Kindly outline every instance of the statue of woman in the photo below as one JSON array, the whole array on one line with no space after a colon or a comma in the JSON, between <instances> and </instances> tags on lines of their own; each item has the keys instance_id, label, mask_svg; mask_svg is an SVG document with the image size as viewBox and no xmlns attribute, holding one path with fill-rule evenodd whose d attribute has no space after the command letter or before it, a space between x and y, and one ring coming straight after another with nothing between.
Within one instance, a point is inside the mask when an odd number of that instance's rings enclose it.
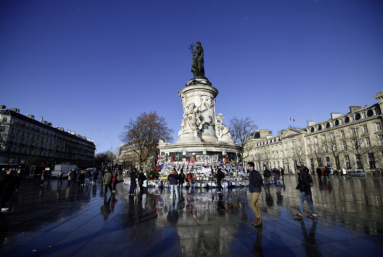
<instances>
[{"instance_id":1,"label":"statue of woman","mask_svg":"<svg viewBox=\"0 0 383 257\"><path fill-rule=\"evenodd\" d=\"M195 79L196 78L205 78L204 63L204 54L203 49L200 42L197 42L196 44L196 48L193 53L193 58L191 71L193 74Z\"/></svg>"}]
</instances>

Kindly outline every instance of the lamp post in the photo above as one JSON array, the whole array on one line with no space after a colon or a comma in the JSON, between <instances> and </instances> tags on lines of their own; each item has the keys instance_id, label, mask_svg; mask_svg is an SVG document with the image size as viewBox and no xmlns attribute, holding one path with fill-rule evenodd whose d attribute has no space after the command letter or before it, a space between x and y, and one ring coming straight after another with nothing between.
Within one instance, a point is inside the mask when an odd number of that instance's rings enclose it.
<instances>
[{"instance_id":1,"label":"lamp post","mask_svg":"<svg viewBox=\"0 0 383 257\"><path fill-rule=\"evenodd\" d=\"M365 169L365 165L363 153L361 145L358 130L359 132L359 127L356 126L357 135L358 141L358 148L359 146L362 162L362 167L364 172L365 178L367 178L367 174Z\"/></svg>"},{"instance_id":2,"label":"lamp post","mask_svg":"<svg viewBox=\"0 0 383 257\"><path fill-rule=\"evenodd\" d=\"M293 151L294 165L294 172L296 172L296 165L295 150L294 142L295 142L293 139L292 143L293 147Z\"/></svg>"}]
</instances>

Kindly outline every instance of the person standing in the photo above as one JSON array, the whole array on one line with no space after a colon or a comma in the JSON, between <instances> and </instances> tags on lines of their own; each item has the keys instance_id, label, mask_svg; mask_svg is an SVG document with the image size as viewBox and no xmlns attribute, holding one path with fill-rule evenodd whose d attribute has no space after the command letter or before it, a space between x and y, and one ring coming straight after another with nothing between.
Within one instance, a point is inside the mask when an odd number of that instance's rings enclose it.
<instances>
[{"instance_id":1,"label":"person standing","mask_svg":"<svg viewBox=\"0 0 383 257\"><path fill-rule=\"evenodd\" d=\"M85 179L84 171L80 171L77 176L77 178L78 186L76 187L81 188L79 187L84 185L84 177Z\"/></svg>"},{"instance_id":2,"label":"person standing","mask_svg":"<svg viewBox=\"0 0 383 257\"><path fill-rule=\"evenodd\" d=\"M281 178L284 179L284 170L281 166L280 170Z\"/></svg>"},{"instance_id":3,"label":"person standing","mask_svg":"<svg viewBox=\"0 0 383 257\"><path fill-rule=\"evenodd\" d=\"M225 176L223 172L222 171L221 167L220 166L217 170L217 179L218 193L222 193L223 188L222 185L222 180L224 177Z\"/></svg>"},{"instance_id":4,"label":"person standing","mask_svg":"<svg viewBox=\"0 0 383 257\"><path fill-rule=\"evenodd\" d=\"M45 176L45 170L42 170L41 177L41 187L42 187L44 182Z\"/></svg>"},{"instance_id":5,"label":"person standing","mask_svg":"<svg viewBox=\"0 0 383 257\"><path fill-rule=\"evenodd\" d=\"M275 170L274 175L275 173L275 179L277 188L279 185L282 187L282 183L280 179L281 174L279 170Z\"/></svg>"},{"instance_id":6,"label":"person standing","mask_svg":"<svg viewBox=\"0 0 383 257\"><path fill-rule=\"evenodd\" d=\"M23 177L23 175L21 171L21 168L18 168L18 169L15 180L15 188L16 192L18 192L18 188L21 181Z\"/></svg>"},{"instance_id":7,"label":"person standing","mask_svg":"<svg viewBox=\"0 0 383 257\"><path fill-rule=\"evenodd\" d=\"M91 172L88 168L85 172L85 186L90 187Z\"/></svg>"},{"instance_id":8,"label":"person standing","mask_svg":"<svg viewBox=\"0 0 383 257\"><path fill-rule=\"evenodd\" d=\"M63 174L64 174L61 170L60 171L57 176L58 179L57 186L60 185L62 185Z\"/></svg>"},{"instance_id":9,"label":"person standing","mask_svg":"<svg viewBox=\"0 0 383 257\"><path fill-rule=\"evenodd\" d=\"M259 172L254 169L254 163L252 162L248 162L247 167L248 172L250 173L249 178L249 191L251 194L251 198L250 205L257 219L256 221L251 223L255 226L259 226L262 222L261 215L259 207L259 196L261 192L261 186L263 185L263 181L262 177L259 173Z\"/></svg>"},{"instance_id":10,"label":"person standing","mask_svg":"<svg viewBox=\"0 0 383 257\"><path fill-rule=\"evenodd\" d=\"M12 170L12 168L11 167L7 167L6 170L6 174L2 177L0 181L1 199L1 211L4 212L4 211L8 211L9 208L6 207L6 204L12 197L13 190L15 189L15 184L13 175L11 174Z\"/></svg>"},{"instance_id":11,"label":"person standing","mask_svg":"<svg viewBox=\"0 0 383 257\"><path fill-rule=\"evenodd\" d=\"M191 194L192 186L193 179L193 175L191 170L190 169L187 177L189 185L189 194Z\"/></svg>"},{"instance_id":12,"label":"person standing","mask_svg":"<svg viewBox=\"0 0 383 257\"><path fill-rule=\"evenodd\" d=\"M115 193L116 191L116 186L118 182L118 173L116 170L113 175L112 182L112 193Z\"/></svg>"},{"instance_id":13,"label":"person standing","mask_svg":"<svg viewBox=\"0 0 383 257\"><path fill-rule=\"evenodd\" d=\"M103 177L103 182L105 189L105 196L104 194L105 198L107 194L107 189L109 188L112 193L112 185L111 187L112 181L112 174L109 170L108 168L107 170Z\"/></svg>"},{"instance_id":14,"label":"person standing","mask_svg":"<svg viewBox=\"0 0 383 257\"><path fill-rule=\"evenodd\" d=\"M321 183L321 170L318 166L316 170L316 171L318 178L318 179Z\"/></svg>"},{"instance_id":15,"label":"person standing","mask_svg":"<svg viewBox=\"0 0 383 257\"><path fill-rule=\"evenodd\" d=\"M138 174L138 184L140 188L140 192L142 195L143 189L143 182L145 177L143 172L142 167L140 171Z\"/></svg>"},{"instance_id":16,"label":"person standing","mask_svg":"<svg viewBox=\"0 0 383 257\"><path fill-rule=\"evenodd\" d=\"M303 218L303 216L304 200L308 204L312 212L312 214L308 216L308 218L315 219L317 219L317 215L314 208L312 200L312 196L309 177L310 175L303 171L303 167L299 166L297 166L296 171L298 175L298 184L296 188L296 190L300 190L299 203L299 213L292 216L294 216L298 218Z\"/></svg>"},{"instance_id":17,"label":"person standing","mask_svg":"<svg viewBox=\"0 0 383 257\"><path fill-rule=\"evenodd\" d=\"M168 180L170 184L171 197L169 198L173 199L173 190L175 191L176 197L177 198L178 198L178 194L177 185L178 175L174 168L173 168L172 172L168 175Z\"/></svg>"},{"instance_id":18,"label":"person standing","mask_svg":"<svg viewBox=\"0 0 383 257\"><path fill-rule=\"evenodd\" d=\"M181 169L181 171L179 175L179 185L180 191L183 187L183 185L185 181L185 174L183 173L183 169Z\"/></svg>"},{"instance_id":19,"label":"person standing","mask_svg":"<svg viewBox=\"0 0 383 257\"><path fill-rule=\"evenodd\" d=\"M131 181L129 195L133 196L134 195L134 191L136 184L136 177L137 171L134 167L133 171L131 171Z\"/></svg>"}]
</instances>

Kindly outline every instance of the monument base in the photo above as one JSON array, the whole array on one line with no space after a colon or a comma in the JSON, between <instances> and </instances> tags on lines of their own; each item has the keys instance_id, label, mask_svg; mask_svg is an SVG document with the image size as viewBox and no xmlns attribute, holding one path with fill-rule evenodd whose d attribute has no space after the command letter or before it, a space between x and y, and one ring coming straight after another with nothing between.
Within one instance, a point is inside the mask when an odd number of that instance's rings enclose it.
<instances>
[{"instance_id":1,"label":"monument base","mask_svg":"<svg viewBox=\"0 0 383 257\"><path fill-rule=\"evenodd\" d=\"M202 137L201 132L197 131L192 131L194 132L184 132L177 141L176 144L187 144L202 143Z\"/></svg>"}]
</instances>

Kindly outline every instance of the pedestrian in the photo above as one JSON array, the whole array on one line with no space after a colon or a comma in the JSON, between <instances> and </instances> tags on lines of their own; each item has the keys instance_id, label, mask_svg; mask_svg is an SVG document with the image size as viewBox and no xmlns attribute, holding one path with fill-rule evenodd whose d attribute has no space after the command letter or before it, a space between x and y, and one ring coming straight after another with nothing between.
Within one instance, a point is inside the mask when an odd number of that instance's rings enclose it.
<instances>
[{"instance_id":1,"label":"pedestrian","mask_svg":"<svg viewBox=\"0 0 383 257\"><path fill-rule=\"evenodd\" d=\"M275 177L276 185L279 186L279 184L282 188L282 183L280 179L281 174L279 170L275 170L274 175L275 173Z\"/></svg>"},{"instance_id":2,"label":"pedestrian","mask_svg":"<svg viewBox=\"0 0 383 257\"><path fill-rule=\"evenodd\" d=\"M112 183L112 193L115 193L116 191L116 186L119 181L118 180L118 173L116 170L113 174Z\"/></svg>"},{"instance_id":3,"label":"pedestrian","mask_svg":"<svg viewBox=\"0 0 383 257\"><path fill-rule=\"evenodd\" d=\"M18 188L21 181L23 177L23 175L21 169L22 168L18 168L18 169L15 179L15 189L17 193L18 189Z\"/></svg>"},{"instance_id":4,"label":"pedestrian","mask_svg":"<svg viewBox=\"0 0 383 257\"><path fill-rule=\"evenodd\" d=\"M193 179L193 175L191 170L190 169L187 177L189 185L189 194L191 194L192 186Z\"/></svg>"},{"instance_id":5,"label":"pedestrian","mask_svg":"<svg viewBox=\"0 0 383 257\"><path fill-rule=\"evenodd\" d=\"M14 189L15 189L15 183L13 175L11 174L12 170L12 168L11 167L7 167L6 170L6 174L2 177L0 181L1 199L1 211L3 212L8 211L9 208L6 207L6 202L7 204L8 200L12 198L12 194Z\"/></svg>"},{"instance_id":6,"label":"pedestrian","mask_svg":"<svg viewBox=\"0 0 383 257\"><path fill-rule=\"evenodd\" d=\"M324 180L326 180L326 175L324 167L321 167L321 174Z\"/></svg>"},{"instance_id":7,"label":"pedestrian","mask_svg":"<svg viewBox=\"0 0 383 257\"><path fill-rule=\"evenodd\" d=\"M76 187L81 188L79 187L84 185L85 174L84 176L84 171L80 171L77 176L77 178L78 186Z\"/></svg>"},{"instance_id":8,"label":"pedestrian","mask_svg":"<svg viewBox=\"0 0 383 257\"><path fill-rule=\"evenodd\" d=\"M75 169L72 169L70 173L69 172L70 180L71 188L75 186L76 180L76 173Z\"/></svg>"},{"instance_id":9,"label":"pedestrian","mask_svg":"<svg viewBox=\"0 0 383 257\"><path fill-rule=\"evenodd\" d=\"M43 185L45 177L45 170L42 170L41 173L41 187L43 187Z\"/></svg>"},{"instance_id":10,"label":"pedestrian","mask_svg":"<svg viewBox=\"0 0 383 257\"><path fill-rule=\"evenodd\" d=\"M145 176L141 167L139 174L138 172L138 184L140 188L140 193L144 192L143 191L143 183Z\"/></svg>"},{"instance_id":11,"label":"pedestrian","mask_svg":"<svg viewBox=\"0 0 383 257\"><path fill-rule=\"evenodd\" d=\"M91 176L91 172L90 169L86 169L85 172L85 186L90 187L90 181L92 174Z\"/></svg>"},{"instance_id":12,"label":"pedestrian","mask_svg":"<svg viewBox=\"0 0 383 257\"><path fill-rule=\"evenodd\" d=\"M217 172L217 179L218 193L222 193L223 188L222 185L222 180L225 176L223 172L222 171L221 167L218 167Z\"/></svg>"},{"instance_id":13,"label":"pedestrian","mask_svg":"<svg viewBox=\"0 0 383 257\"><path fill-rule=\"evenodd\" d=\"M180 191L183 187L183 185L185 181L185 174L183 173L183 169L181 169L181 171L179 175L179 185Z\"/></svg>"},{"instance_id":14,"label":"pedestrian","mask_svg":"<svg viewBox=\"0 0 383 257\"><path fill-rule=\"evenodd\" d=\"M171 197L170 197L172 200L173 196L173 190L174 190L176 194L176 198L178 198L178 192L177 188L178 174L175 170L175 168L174 167L172 171L168 176L168 180L170 184Z\"/></svg>"},{"instance_id":15,"label":"pedestrian","mask_svg":"<svg viewBox=\"0 0 383 257\"><path fill-rule=\"evenodd\" d=\"M57 176L58 180L57 186L58 185L60 185L58 184L62 185L63 174L64 174L61 170L60 171Z\"/></svg>"},{"instance_id":16,"label":"pedestrian","mask_svg":"<svg viewBox=\"0 0 383 257\"><path fill-rule=\"evenodd\" d=\"M326 166L325 169L326 179L329 179L330 172L331 172L329 168Z\"/></svg>"},{"instance_id":17,"label":"pedestrian","mask_svg":"<svg viewBox=\"0 0 383 257\"><path fill-rule=\"evenodd\" d=\"M284 170L281 166L280 171L280 173L283 180L284 177Z\"/></svg>"},{"instance_id":18,"label":"pedestrian","mask_svg":"<svg viewBox=\"0 0 383 257\"><path fill-rule=\"evenodd\" d=\"M131 181L129 195L133 196L134 195L134 191L136 184L136 177L137 171L134 167L133 171L130 171L131 175Z\"/></svg>"},{"instance_id":19,"label":"pedestrian","mask_svg":"<svg viewBox=\"0 0 383 257\"><path fill-rule=\"evenodd\" d=\"M321 173L322 175L320 167L317 167L316 171L318 178L319 181L321 181Z\"/></svg>"},{"instance_id":20,"label":"pedestrian","mask_svg":"<svg viewBox=\"0 0 383 257\"><path fill-rule=\"evenodd\" d=\"M105 196L104 194L105 198L107 194L107 189L109 188L112 193L112 185L111 187L112 181L112 174L109 170L108 168L107 170L103 177L103 182L105 189Z\"/></svg>"},{"instance_id":21,"label":"pedestrian","mask_svg":"<svg viewBox=\"0 0 383 257\"><path fill-rule=\"evenodd\" d=\"M264 187L267 183L267 186L269 186L270 175L270 172L267 167L267 165L264 170L264 174L263 172L264 178Z\"/></svg>"},{"instance_id":22,"label":"pedestrian","mask_svg":"<svg viewBox=\"0 0 383 257\"><path fill-rule=\"evenodd\" d=\"M251 223L255 226L258 226L262 224L261 213L259 207L259 196L261 192L261 186L263 185L263 181L262 177L259 172L254 169L254 163L252 162L248 162L247 167L248 172L250 173L249 178L249 191L251 195L251 198L250 205L257 219L256 221Z\"/></svg>"},{"instance_id":23,"label":"pedestrian","mask_svg":"<svg viewBox=\"0 0 383 257\"><path fill-rule=\"evenodd\" d=\"M312 179L310 175L303 171L303 167L299 166L298 165L296 169L298 176L298 186L297 184L296 190L300 190L299 203L299 213L294 215L295 217L299 218L303 218L303 214L304 202L305 200L312 212L312 214L308 216L308 218L315 219L317 219L317 215L314 208L312 198L311 188L310 183L311 183L310 178Z\"/></svg>"},{"instance_id":24,"label":"pedestrian","mask_svg":"<svg viewBox=\"0 0 383 257\"><path fill-rule=\"evenodd\" d=\"M98 177L99 173L97 170L93 173L93 184L94 186L97 182Z\"/></svg>"}]
</instances>

